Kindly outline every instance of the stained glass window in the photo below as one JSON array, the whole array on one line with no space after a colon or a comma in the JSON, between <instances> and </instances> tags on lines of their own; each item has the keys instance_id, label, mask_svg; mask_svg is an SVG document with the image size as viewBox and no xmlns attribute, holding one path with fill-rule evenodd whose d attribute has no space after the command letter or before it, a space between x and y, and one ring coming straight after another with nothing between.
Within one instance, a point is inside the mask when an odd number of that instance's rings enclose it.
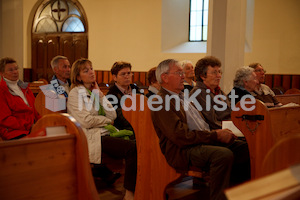
<instances>
[{"instance_id":1,"label":"stained glass window","mask_svg":"<svg viewBox=\"0 0 300 200\"><path fill-rule=\"evenodd\" d=\"M51 0L41 5L41 6L35 16L33 32L39 33L52 32L85 32L86 30L83 15L77 5L73 1L69 0Z\"/></svg>"},{"instance_id":2,"label":"stained glass window","mask_svg":"<svg viewBox=\"0 0 300 200\"><path fill-rule=\"evenodd\" d=\"M189 41L205 41L207 40L207 36L208 16L208 10L209 0L190 0L190 14L189 33Z\"/></svg>"}]
</instances>

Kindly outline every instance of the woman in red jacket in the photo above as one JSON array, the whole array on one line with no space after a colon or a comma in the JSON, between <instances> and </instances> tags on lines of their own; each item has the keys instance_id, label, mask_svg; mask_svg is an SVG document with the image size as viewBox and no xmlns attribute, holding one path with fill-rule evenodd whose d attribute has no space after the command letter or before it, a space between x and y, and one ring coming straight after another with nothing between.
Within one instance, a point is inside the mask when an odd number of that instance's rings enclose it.
<instances>
[{"instance_id":1,"label":"woman in red jacket","mask_svg":"<svg viewBox=\"0 0 300 200\"><path fill-rule=\"evenodd\" d=\"M27 83L22 82L19 78L19 69L17 64L15 60L7 57L0 60L0 73L1 77L0 86L0 94L1 92L0 101L0 135L3 140L17 139L25 136L29 134L32 126L40 117L35 109L34 104L35 98L33 94L29 88Z\"/></svg>"}]
</instances>

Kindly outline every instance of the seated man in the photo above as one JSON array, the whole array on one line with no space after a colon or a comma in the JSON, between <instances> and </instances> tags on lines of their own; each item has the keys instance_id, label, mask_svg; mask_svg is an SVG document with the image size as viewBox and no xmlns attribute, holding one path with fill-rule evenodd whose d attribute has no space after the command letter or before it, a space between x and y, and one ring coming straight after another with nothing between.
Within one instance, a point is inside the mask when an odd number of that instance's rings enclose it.
<instances>
[{"instance_id":1,"label":"seated man","mask_svg":"<svg viewBox=\"0 0 300 200\"><path fill-rule=\"evenodd\" d=\"M230 102L225 93L221 89L219 85L222 77L221 66L221 62L216 58L212 56L206 56L198 61L195 68L196 78L197 82L196 85L190 93L190 95L197 93L196 99L200 104L202 108L202 113L206 121L209 125L211 129L221 129L223 120L231 120L231 113ZM221 101L225 104L222 107L218 101ZM215 99L217 95L222 95L222 97ZM214 109L214 106L218 106L219 110Z\"/></svg>"},{"instance_id":2,"label":"seated man","mask_svg":"<svg viewBox=\"0 0 300 200\"><path fill-rule=\"evenodd\" d=\"M153 95L158 93L159 89L160 89L160 85L156 79L155 73L156 67L154 67L150 69L147 73L147 78L150 85L149 85L148 89L148 93L146 94L147 98L148 98Z\"/></svg>"},{"instance_id":3,"label":"seated man","mask_svg":"<svg viewBox=\"0 0 300 200\"><path fill-rule=\"evenodd\" d=\"M154 127L159 138L161 150L169 164L177 170L188 170L191 165L203 169L209 169L210 175L210 200L219 200L226 199L224 191L229 185L230 181L240 182L250 179L250 163L247 143L236 139L235 135L228 129L221 129L210 131L209 126L204 120L201 113L184 97L182 92L184 79L183 71L178 61L171 59L161 61L156 70L156 78L160 83L162 88L158 94L159 96L157 99L160 104L151 104L154 108L151 112Z\"/></svg>"},{"instance_id":4,"label":"seated man","mask_svg":"<svg viewBox=\"0 0 300 200\"><path fill-rule=\"evenodd\" d=\"M253 63L248 66L252 68L253 68L258 80L259 84L258 84L256 89L252 92L250 92L255 98L260 100L265 103L266 107L282 106L282 105L276 98L274 93L268 86L264 84L265 80L265 71L260 63Z\"/></svg>"},{"instance_id":5,"label":"seated man","mask_svg":"<svg viewBox=\"0 0 300 200\"><path fill-rule=\"evenodd\" d=\"M188 89L190 92L196 84L194 81L195 74L193 65L191 61L187 60L184 60L179 63L181 64L184 74L185 74L184 79L184 89Z\"/></svg>"},{"instance_id":6,"label":"seated man","mask_svg":"<svg viewBox=\"0 0 300 200\"><path fill-rule=\"evenodd\" d=\"M12 58L5 57L0 60L0 73L1 77L0 86L0 105L1 109L0 116L0 137L4 140L18 139L26 136L30 134L31 129L33 125L40 117L35 108L34 104L35 98L29 87L27 83L22 82L19 78L19 68L16 61Z\"/></svg>"},{"instance_id":7,"label":"seated man","mask_svg":"<svg viewBox=\"0 0 300 200\"><path fill-rule=\"evenodd\" d=\"M58 91L57 90L58 94L64 94L65 97L68 97L68 94L70 89L71 81L70 83L71 66L69 61L67 57L58 55L51 60L51 66L53 70L54 74L52 78L51 83L53 83L53 81L57 81L57 82L59 85L64 87L64 91L60 92Z\"/></svg>"},{"instance_id":8,"label":"seated man","mask_svg":"<svg viewBox=\"0 0 300 200\"><path fill-rule=\"evenodd\" d=\"M229 96L231 103L235 105L237 103L242 100L243 96L244 98L248 98L252 97L254 100L254 98L251 93L252 92L257 88L258 82L256 75L254 72L254 70L248 66L246 66L239 68L236 72L234 81L233 82L233 86L234 86L230 93L228 94L228 98Z\"/></svg>"},{"instance_id":9,"label":"seated man","mask_svg":"<svg viewBox=\"0 0 300 200\"><path fill-rule=\"evenodd\" d=\"M119 129L124 129L134 131L131 125L126 119L123 115L121 105L121 98L125 95L132 95L133 92L137 93L141 93L136 85L132 84L131 83L132 79L131 64L127 62L120 61L114 63L111 69L111 73L115 82L109 89L108 93L107 91L108 100L111 101L112 105L116 107L117 117L114 122L114 126L118 128ZM117 103L116 103L112 97L116 97Z\"/></svg>"}]
</instances>

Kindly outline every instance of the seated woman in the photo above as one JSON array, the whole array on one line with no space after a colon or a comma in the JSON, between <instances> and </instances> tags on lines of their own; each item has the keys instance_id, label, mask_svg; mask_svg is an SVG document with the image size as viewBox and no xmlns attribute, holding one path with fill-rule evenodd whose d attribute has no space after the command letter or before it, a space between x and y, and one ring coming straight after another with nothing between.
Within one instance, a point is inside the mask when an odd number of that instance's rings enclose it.
<instances>
[{"instance_id":1,"label":"seated woman","mask_svg":"<svg viewBox=\"0 0 300 200\"><path fill-rule=\"evenodd\" d=\"M215 130L216 129L222 129L222 121L231 120L231 111L230 102L225 93L221 89L219 85L222 77L221 65L221 61L217 58L212 56L207 56L200 59L196 64L195 68L196 80L197 80L196 85L190 92L190 96L200 91L200 93L195 97L200 104L202 108L201 112L204 116L205 120L209 125L211 129ZM219 102L222 101L222 103L226 105L225 109L220 110L218 109L214 109L214 107L220 108L219 103L214 100L219 96L217 95L222 95L225 99L219 98L218 99Z\"/></svg>"},{"instance_id":2,"label":"seated woman","mask_svg":"<svg viewBox=\"0 0 300 200\"><path fill-rule=\"evenodd\" d=\"M190 91L192 90L195 85L196 87L196 84L194 80L195 74L194 68L192 62L188 60L182 60L184 61L180 61L180 66L181 64L184 74L184 89L188 89Z\"/></svg>"},{"instance_id":3,"label":"seated woman","mask_svg":"<svg viewBox=\"0 0 300 200\"><path fill-rule=\"evenodd\" d=\"M82 58L74 62L71 73L71 90L69 94L67 105L67 110L81 125L87 138L88 144L90 163L97 165L101 163L101 150L108 155L117 158L125 158L125 170L124 187L126 190L124 199L133 199L136 181L137 163L137 159L136 144L134 140L127 140L127 137L134 133L130 131L124 130L119 131L112 125L116 116L116 111L100 90L96 81L96 77L90 60ZM119 136L126 136L123 138L117 136Z\"/></svg>"},{"instance_id":4,"label":"seated woman","mask_svg":"<svg viewBox=\"0 0 300 200\"><path fill-rule=\"evenodd\" d=\"M3 140L8 140L21 138L30 134L31 127L40 117L35 109L34 104L35 98L32 92L29 88L27 83L22 82L19 78L19 69L16 61L12 58L5 57L0 60L0 73L1 77L0 86L0 106L1 110L0 115L0 135Z\"/></svg>"},{"instance_id":5,"label":"seated woman","mask_svg":"<svg viewBox=\"0 0 300 200\"><path fill-rule=\"evenodd\" d=\"M253 97L250 92L253 92L257 86L258 85L258 81L254 72L254 69L253 69L248 66L244 66L244 67L239 68L236 72L234 81L233 82L234 87L228 95L228 96L231 100L231 102L234 101L233 103L234 105L240 101L245 95L248 95L248 97Z\"/></svg>"},{"instance_id":6,"label":"seated woman","mask_svg":"<svg viewBox=\"0 0 300 200\"><path fill-rule=\"evenodd\" d=\"M150 85L149 85L148 89L148 93L146 95L147 99L148 98L153 95L157 94L160 89L160 85L157 80L155 75L156 67L154 67L150 69L147 73L147 78Z\"/></svg>"},{"instance_id":7,"label":"seated woman","mask_svg":"<svg viewBox=\"0 0 300 200\"><path fill-rule=\"evenodd\" d=\"M276 99L275 94L268 86L264 84L265 80L265 71L260 63L253 63L248 66L252 68L253 68L258 80L259 84L258 84L256 89L252 92L251 93L255 98L260 100L265 103L265 105L268 107L281 106L283 105Z\"/></svg>"},{"instance_id":8,"label":"seated woman","mask_svg":"<svg viewBox=\"0 0 300 200\"><path fill-rule=\"evenodd\" d=\"M115 109L117 113L117 117L114 122L114 126L118 128L119 129L124 129L134 131L131 125L123 115L122 110L121 104L121 100L124 95L133 95L134 93L138 94L142 93L138 86L134 85L136 84L131 84L132 80L133 73L131 71L132 67L131 63L123 61L118 61L113 64L113 65L111 69L111 72L114 83L109 89L106 96L107 96L108 100L111 101L111 102ZM130 137L134 140L134 135ZM115 97L116 99L111 98L111 96Z\"/></svg>"}]
</instances>

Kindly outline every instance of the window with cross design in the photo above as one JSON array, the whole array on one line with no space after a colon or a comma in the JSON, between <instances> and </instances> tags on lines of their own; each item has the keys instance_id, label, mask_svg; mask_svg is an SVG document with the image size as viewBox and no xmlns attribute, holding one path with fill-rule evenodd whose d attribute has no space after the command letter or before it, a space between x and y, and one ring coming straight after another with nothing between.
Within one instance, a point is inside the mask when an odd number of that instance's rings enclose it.
<instances>
[{"instance_id":1,"label":"window with cross design","mask_svg":"<svg viewBox=\"0 0 300 200\"><path fill-rule=\"evenodd\" d=\"M33 32L37 33L66 32L86 32L86 22L83 16L84 16L81 10L76 3L76 1L68 0L48 0L39 7L34 20Z\"/></svg>"}]
</instances>

